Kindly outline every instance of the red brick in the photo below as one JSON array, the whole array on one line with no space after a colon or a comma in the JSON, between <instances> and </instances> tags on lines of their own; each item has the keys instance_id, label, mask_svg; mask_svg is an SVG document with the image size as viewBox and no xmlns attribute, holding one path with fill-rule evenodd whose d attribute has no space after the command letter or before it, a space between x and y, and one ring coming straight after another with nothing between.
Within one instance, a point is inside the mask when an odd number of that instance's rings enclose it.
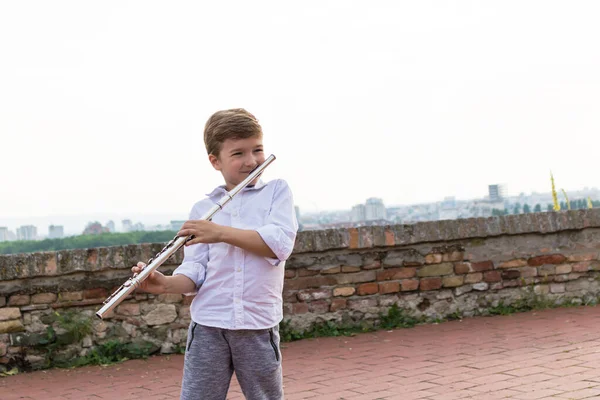
<instances>
[{"instance_id":1,"label":"red brick","mask_svg":"<svg viewBox=\"0 0 600 400\"><path fill-rule=\"evenodd\" d=\"M45 268L45 275L56 275L57 271L57 269L56 256L54 255L55 256L50 257L47 262Z\"/></svg>"},{"instance_id":2,"label":"red brick","mask_svg":"<svg viewBox=\"0 0 600 400\"><path fill-rule=\"evenodd\" d=\"M395 293L400 291L400 283L398 282L385 282L379 284L379 294Z\"/></svg>"},{"instance_id":3,"label":"red brick","mask_svg":"<svg viewBox=\"0 0 600 400\"><path fill-rule=\"evenodd\" d=\"M396 280L414 277L416 272L416 268L406 267L401 267L399 268L391 268L378 272L376 278L378 281L391 280Z\"/></svg>"},{"instance_id":4,"label":"red brick","mask_svg":"<svg viewBox=\"0 0 600 400\"><path fill-rule=\"evenodd\" d=\"M349 228L348 230L350 237L349 243L349 247L350 249L354 249L358 248L359 244L359 240L358 229L356 228Z\"/></svg>"},{"instance_id":5,"label":"red brick","mask_svg":"<svg viewBox=\"0 0 600 400\"><path fill-rule=\"evenodd\" d=\"M334 312L341 309L345 309L347 305L347 303L346 299L342 299L336 298L337 299L333 299L330 306L330 311L333 312Z\"/></svg>"},{"instance_id":6,"label":"red brick","mask_svg":"<svg viewBox=\"0 0 600 400\"><path fill-rule=\"evenodd\" d=\"M356 266L342 266L341 268L341 272L344 273L349 273L358 272L362 269L360 267Z\"/></svg>"},{"instance_id":7,"label":"red brick","mask_svg":"<svg viewBox=\"0 0 600 400\"><path fill-rule=\"evenodd\" d=\"M332 274L340 273L341 271L341 266L337 265L339 266L329 266L324 268L320 270L321 275Z\"/></svg>"},{"instance_id":8,"label":"red brick","mask_svg":"<svg viewBox=\"0 0 600 400\"><path fill-rule=\"evenodd\" d=\"M591 262L592 261L583 261L572 265L572 271L575 272L586 272L590 270Z\"/></svg>"},{"instance_id":9,"label":"red brick","mask_svg":"<svg viewBox=\"0 0 600 400\"><path fill-rule=\"evenodd\" d=\"M471 272L472 270L470 263L466 262L456 262L455 265L454 269L456 274L465 274Z\"/></svg>"},{"instance_id":10,"label":"red brick","mask_svg":"<svg viewBox=\"0 0 600 400\"><path fill-rule=\"evenodd\" d=\"M386 246L394 246L395 244L395 239L394 232L388 228L386 228L385 233L385 242Z\"/></svg>"},{"instance_id":11,"label":"red brick","mask_svg":"<svg viewBox=\"0 0 600 400\"><path fill-rule=\"evenodd\" d=\"M29 304L31 299L29 295L11 295L9 299L8 304L9 306L18 305L27 305Z\"/></svg>"},{"instance_id":12,"label":"red brick","mask_svg":"<svg viewBox=\"0 0 600 400\"><path fill-rule=\"evenodd\" d=\"M284 285L287 289L294 290L304 289L311 288L319 288L325 286L332 286L337 283L336 279L332 276L312 276L310 277L300 277L293 279L285 281Z\"/></svg>"},{"instance_id":13,"label":"red brick","mask_svg":"<svg viewBox=\"0 0 600 400\"><path fill-rule=\"evenodd\" d=\"M350 286L345 286L347 287L342 287L334 288L333 293L334 296L350 296L354 294L356 290L354 287Z\"/></svg>"},{"instance_id":14,"label":"red brick","mask_svg":"<svg viewBox=\"0 0 600 400\"><path fill-rule=\"evenodd\" d=\"M290 279L296 277L297 271L294 269L286 269L285 272L285 277L286 279Z\"/></svg>"},{"instance_id":15,"label":"red brick","mask_svg":"<svg viewBox=\"0 0 600 400\"><path fill-rule=\"evenodd\" d=\"M523 267L527 265L527 261L523 259L514 259L509 261L503 262L501 263L498 268L504 269L505 268L512 268Z\"/></svg>"},{"instance_id":16,"label":"red brick","mask_svg":"<svg viewBox=\"0 0 600 400\"><path fill-rule=\"evenodd\" d=\"M369 295L378 293L379 287L377 283L366 283L358 286L357 290L357 294L362 296L365 295Z\"/></svg>"},{"instance_id":17,"label":"red brick","mask_svg":"<svg viewBox=\"0 0 600 400\"><path fill-rule=\"evenodd\" d=\"M589 261L596 260L598 256L597 253L587 253L585 254L579 254L571 255L567 256L567 261L572 262L576 262Z\"/></svg>"},{"instance_id":18,"label":"red brick","mask_svg":"<svg viewBox=\"0 0 600 400\"><path fill-rule=\"evenodd\" d=\"M572 265L570 264L560 264L562 265L557 265L555 271L556 274L567 274L571 272L572 270Z\"/></svg>"},{"instance_id":19,"label":"red brick","mask_svg":"<svg viewBox=\"0 0 600 400\"><path fill-rule=\"evenodd\" d=\"M55 302L58 296L54 293L40 293L32 296L31 301L34 304L49 304Z\"/></svg>"},{"instance_id":20,"label":"red brick","mask_svg":"<svg viewBox=\"0 0 600 400\"><path fill-rule=\"evenodd\" d=\"M533 277L537 276L537 268L533 267L521 267L523 268L519 268L520 274L521 272L521 277Z\"/></svg>"},{"instance_id":21,"label":"red brick","mask_svg":"<svg viewBox=\"0 0 600 400\"><path fill-rule=\"evenodd\" d=\"M94 266L97 264L98 256L98 250L96 249L88 249L88 253L87 262L93 266Z\"/></svg>"},{"instance_id":22,"label":"red brick","mask_svg":"<svg viewBox=\"0 0 600 400\"><path fill-rule=\"evenodd\" d=\"M431 278L422 278L420 281L420 290L425 291L430 290L434 290L438 289L442 287L442 278L433 277Z\"/></svg>"},{"instance_id":23,"label":"red brick","mask_svg":"<svg viewBox=\"0 0 600 400\"><path fill-rule=\"evenodd\" d=\"M292 310L293 314L303 314L308 313L309 308L307 303L294 303L292 306Z\"/></svg>"},{"instance_id":24,"label":"red brick","mask_svg":"<svg viewBox=\"0 0 600 400\"><path fill-rule=\"evenodd\" d=\"M477 262L471 263L472 270L475 272L480 272L492 270L494 266L493 262L488 260L488 261Z\"/></svg>"},{"instance_id":25,"label":"red brick","mask_svg":"<svg viewBox=\"0 0 600 400\"><path fill-rule=\"evenodd\" d=\"M502 271L501 275L503 279L515 279L520 277L521 275L520 271L516 270L504 270L506 271Z\"/></svg>"},{"instance_id":26,"label":"red brick","mask_svg":"<svg viewBox=\"0 0 600 400\"><path fill-rule=\"evenodd\" d=\"M314 276L319 274L319 271L317 270L309 270L305 268L300 268L302 269L298 269L297 273L299 277L301 277Z\"/></svg>"},{"instance_id":27,"label":"red brick","mask_svg":"<svg viewBox=\"0 0 600 400\"><path fill-rule=\"evenodd\" d=\"M546 255L533 257L528 260L528 264L531 266L540 266L546 264L560 264L566 261L566 257L561 254L553 254L551 255Z\"/></svg>"},{"instance_id":28,"label":"red brick","mask_svg":"<svg viewBox=\"0 0 600 400\"><path fill-rule=\"evenodd\" d=\"M401 291L413 291L418 289L419 287L419 280L417 279L407 279L401 281Z\"/></svg>"},{"instance_id":29,"label":"red brick","mask_svg":"<svg viewBox=\"0 0 600 400\"><path fill-rule=\"evenodd\" d=\"M83 298L85 299L89 299L104 298L108 296L108 292L106 289L102 288L97 288L93 289L83 290Z\"/></svg>"},{"instance_id":30,"label":"red brick","mask_svg":"<svg viewBox=\"0 0 600 400\"><path fill-rule=\"evenodd\" d=\"M487 282L498 282L502 281L502 279L500 271L486 271L488 272L484 272L484 281Z\"/></svg>"}]
</instances>

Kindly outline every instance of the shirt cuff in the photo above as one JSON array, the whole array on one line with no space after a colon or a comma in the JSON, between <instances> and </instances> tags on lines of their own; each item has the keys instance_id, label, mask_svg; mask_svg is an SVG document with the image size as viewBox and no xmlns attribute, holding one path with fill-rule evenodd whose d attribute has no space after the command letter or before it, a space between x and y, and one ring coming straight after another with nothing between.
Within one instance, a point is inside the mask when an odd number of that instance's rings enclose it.
<instances>
[{"instance_id":1,"label":"shirt cuff","mask_svg":"<svg viewBox=\"0 0 600 400\"><path fill-rule=\"evenodd\" d=\"M285 261L290 255L293 249L293 243L281 228L273 224L269 224L258 228L256 230L267 245L273 252L277 258L265 257L268 262L275 266L279 265L281 261Z\"/></svg>"},{"instance_id":2,"label":"shirt cuff","mask_svg":"<svg viewBox=\"0 0 600 400\"><path fill-rule=\"evenodd\" d=\"M184 295L195 295L204 282L206 273L206 268L203 264L199 263L185 262L175 269L172 274L173 276L178 275L183 275L190 279L194 282L195 286L195 290L188 293L184 293Z\"/></svg>"}]
</instances>

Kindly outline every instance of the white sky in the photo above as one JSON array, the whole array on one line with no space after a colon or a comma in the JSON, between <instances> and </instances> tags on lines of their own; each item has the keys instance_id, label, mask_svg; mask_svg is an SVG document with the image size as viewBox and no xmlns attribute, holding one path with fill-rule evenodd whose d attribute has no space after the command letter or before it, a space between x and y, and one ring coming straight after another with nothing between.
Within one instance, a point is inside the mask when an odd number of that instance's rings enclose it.
<instances>
[{"instance_id":1,"label":"white sky","mask_svg":"<svg viewBox=\"0 0 600 400\"><path fill-rule=\"evenodd\" d=\"M507 183L509 195L550 190L549 174L552 169L558 188L569 190L599 186L600 104L599 2L592 1L301 1L227 1L111 1L0 1L0 225L12 217L97 213L177 213L186 215L193 204L220 182L220 175L209 166L202 139L203 125L212 112L222 108L245 107L259 118L265 132L265 151L278 157L263 176L267 179L281 177L289 181L301 210L346 209L371 197L381 197L387 205L440 201L447 195L464 199L485 196L490 183Z\"/></svg>"}]
</instances>

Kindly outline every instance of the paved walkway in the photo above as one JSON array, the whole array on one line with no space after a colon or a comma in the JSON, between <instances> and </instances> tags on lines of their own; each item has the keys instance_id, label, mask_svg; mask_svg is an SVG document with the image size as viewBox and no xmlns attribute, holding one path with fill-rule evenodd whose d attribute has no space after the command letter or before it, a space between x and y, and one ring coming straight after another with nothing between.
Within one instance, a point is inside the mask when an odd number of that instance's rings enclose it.
<instances>
[{"instance_id":1,"label":"paved walkway","mask_svg":"<svg viewBox=\"0 0 600 400\"><path fill-rule=\"evenodd\" d=\"M403 399L447 400L452 399L582 399L600 398L600 307L557 309L494 317L481 317L393 331L384 331L348 337L326 338L285 343L283 349L286 399ZM178 399L183 357L178 355L130 361L108 367L87 367L70 370L39 371L0 379L0 400L26 399L123 399ZM235 380L230 389L230 399L244 399Z\"/></svg>"}]
</instances>

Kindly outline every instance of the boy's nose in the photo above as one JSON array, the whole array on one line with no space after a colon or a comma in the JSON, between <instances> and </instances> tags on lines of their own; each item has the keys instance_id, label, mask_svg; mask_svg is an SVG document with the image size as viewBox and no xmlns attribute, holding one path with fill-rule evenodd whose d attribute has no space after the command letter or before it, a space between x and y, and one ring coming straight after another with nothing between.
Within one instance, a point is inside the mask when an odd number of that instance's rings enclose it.
<instances>
[{"instance_id":1,"label":"boy's nose","mask_svg":"<svg viewBox=\"0 0 600 400\"><path fill-rule=\"evenodd\" d=\"M250 168L250 169L254 168L258 164L256 159L253 157L249 157L245 159L245 163L244 163L246 168Z\"/></svg>"}]
</instances>

